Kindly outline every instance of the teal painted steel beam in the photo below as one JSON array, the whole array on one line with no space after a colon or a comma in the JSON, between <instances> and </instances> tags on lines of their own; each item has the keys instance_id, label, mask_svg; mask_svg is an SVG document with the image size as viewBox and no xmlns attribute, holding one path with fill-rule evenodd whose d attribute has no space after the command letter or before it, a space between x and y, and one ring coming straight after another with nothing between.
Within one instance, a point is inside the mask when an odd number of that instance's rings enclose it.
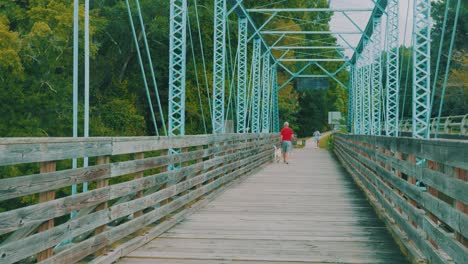
<instances>
[{"instance_id":1,"label":"teal painted steel beam","mask_svg":"<svg viewBox=\"0 0 468 264\"><path fill-rule=\"evenodd\" d=\"M277 70L277 65L273 63L272 68L272 99L273 111L272 109L273 114L272 118L273 128L273 132L279 132L279 118L278 91Z\"/></svg>"},{"instance_id":2,"label":"teal painted steel beam","mask_svg":"<svg viewBox=\"0 0 468 264\"><path fill-rule=\"evenodd\" d=\"M317 65L322 71L326 73L328 77L332 78L334 80L344 88L347 90L349 90L348 86L344 84L338 79L335 76L335 74L329 72L328 70L318 63L315 63L315 65Z\"/></svg>"},{"instance_id":3,"label":"teal painted steel beam","mask_svg":"<svg viewBox=\"0 0 468 264\"><path fill-rule=\"evenodd\" d=\"M363 56L361 57L363 65L362 70L363 68L363 77L362 84L363 84L361 92L362 92L362 130L362 134L366 135L370 135L371 127L371 95L370 97L371 91L371 65L370 50L370 46L373 44L368 41L364 47Z\"/></svg>"},{"instance_id":4,"label":"teal painted steel beam","mask_svg":"<svg viewBox=\"0 0 468 264\"><path fill-rule=\"evenodd\" d=\"M324 58L317 59L311 58L307 59L299 58L295 58L293 59L278 59L278 61L285 62L333 62L348 61L348 59L344 58L332 58L328 59Z\"/></svg>"},{"instance_id":5,"label":"teal painted steel beam","mask_svg":"<svg viewBox=\"0 0 468 264\"><path fill-rule=\"evenodd\" d=\"M413 49L413 90L412 95L413 101L412 132L413 138L429 138L430 124L430 61L430 52L431 34L430 9L431 5L430 0L415 0L414 4L413 35L414 44Z\"/></svg>"},{"instance_id":6,"label":"teal painted steel beam","mask_svg":"<svg viewBox=\"0 0 468 264\"><path fill-rule=\"evenodd\" d=\"M350 77L348 95L348 106L347 125L347 132L350 133L354 133L353 126L354 118L353 120L354 111L354 107L353 109L354 103L354 85L355 81L354 80L355 76L354 71L354 66L351 66L350 73Z\"/></svg>"},{"instance_id":7,"label":"teal painted steel beam","mask_svg":"<svg viewBox=\"0 0 468 264\"><path fill-rule=\"evenodd\" d=\"M185 100L186 78L186 29L187 7L186 0L170 0L170 28L169 63L169 127L168 136L181 136L185 135Z\"/></svg>"},{"instance_id":8,"label":"teal painted steel beam","mask_svg":"<svg viewBox=\"0 0 468 264\"><path fill-rule=\"evenodd\" d=\"M253 35L254 33L258 31L258 29L252 18L250 16L245 7L242 3L243 0L226 0L226 1L230 6L234 12L236 12L237 16L240 17L246 17L248 21L248 27L249 33ZM261 41L261 43L264 51L269 49L269 45L267 43L259 33L255 36L258 37ZM272 59L275 60L275 56L271 55Z\"/></svg>"},{"instance_id":9,"label":"teal painted steel beam","mask_svg":"<svg viewBox=\"0 0 468 264\"><path fill-rule=\"evenodd\" d=\"M387 66L386 96L386 126L385 128L387 136L398 136L399 120L399 0L389 0L387 8Z\"/></svg>"},{"instance_id":10,"label":"teal painted steel beam","mask_svg":"<svg viewBox=\"0 0 468 264\"><path fill-rule=\"evenodd\" d=\"M368 12L373 11L373 9L365 8L257 8L253 9L247 9L248 12L255 13L260 13L279 12Z\"/></svg>"},{"instance_id":11,"label":"teal painted steel beam","mask_svg":"<svg viewBox=\"0 0 468 264\"><path fill-rule=\"evenodd\" d=\"M213 101L212 120L213 134L225 133L224 119L225 107L225 70L226 48L226 0L214 0L214 22L213 53L214 51L213 60Z\"/></svg>"},{"instance_id":12,"label":"teal painted steel beam","mask_svg":"<svg viewBox=\"0 0 468 264\"><path fill-rule=\"evenodd\" d=\"M373 34L373 30L374 28L373 23L373 19L381 17L384 13L384 10L387 8L388 0L379 0L375 2L375 6L370 17L371 18L368 23L364 31L366 33L362 35L362 36L351 59L351 64L356 64L358 56L363 50L364 44L364 40L366 39Z\"/></svg>"},{"instance_id":13,"label":"teal painted steel beam","mask_svg":"<svg viewBox=\"0 0 468 264\"><path fill-rule=\"evenodd\" d=\"M276 127L277 127L279 123L279 119L277 119L278 105L278 94L277 87L278 89L277 81L278 83L277 76L277 67L275 63L274 62L272 66L271 64L271 101L270 106L271 104L270 123L270 131L273 132L277 132Z\"/></svg>"},{"instance_id":14,"label":"teal painted steel beam","mask_svg":"<svg viewBox=\"0 0 468 264\"><path fill-rule=\"evenodd\" d=\"M338 46L275 46L270 49L279 50L288 49L292 50L297 49L335 49L339 50L352 49L348 47Z\"/></svg>"},{"instance_id":15,"label":"teal painted steel beam","mask_svg":"<svg viewBox=\"0 0 468 264\"><path fill-rule=\"evenodd\" d=\"M363 100L362 102L363 94L363 72L362 63L360 59L359 59L356 66L356 94L355 92L356 97L355 114L356 112L355 121L355 130L356 134L362 134L362 118L363 110L362 106Z\"/></svg>"},{"instance_id":16,"label":"teal painted steel beam","mask_svg":"<svg viewBox=\"0 0 468 264\"><path fill-rule=\"evenodd\" d=\"M307 35L326 34L336 35L355 34L362 34L361 32L357 31L342 32L328 31L262 31L259 33L267 35L270 34L270 35L279 34L302 34Z\"/></svg>"},{"instance_id":17,"label":"teal painted steel beam","mask_svg":"<svg viewBox=\"0 0 468 264\"><path fill-rule=\"evenodd\" d=\"M304 66L296 73L291 74L291 77L280 86L279 85L278 90L281 90L283 88L298 76L301 75L302 72L306 70L309 66L313 64L312 62L309 62ZM280 66L283 64L279 64Z\"/></svg>"},{"instance_id":18,"label":"teal painted steel beam","mask_svg":"<svg viewBox=\"0 0 468 264\"><path fill-rule=\"evenodd\" d=\"M259 133L261 128L260 119L260 112L261 90L261 39L257 38L253 40L252 70L253 68L252 81L252 85L251 108L251 133Z\"/></svg>"},{"instance_id":19,"label":"teal painted steel beam","mask_svg":"<svg viewBox=\"0 0 468 264\"><path fill-rule=\"evenodd\" d=\"M270 55L267 51L267 53L264 53L263 57L262 80L262 98L261 121L262 125L261 130L262 133L268 133L269 131L269 119L270 97L270 89L271 91L270 82L270 74L271 68L270 59Z\"/></svg>"},{"instance_id":20,"label":"teal painted steel beam","mask_svg":"<svg viewBox=\"0 0 468 264\"><path fill-rule=\"evenodd\" d=\"M238 133L246 133L246 127L247 105L246 96L247 98L247 33L248 35L247 26L247 18L239 18L238 23L238 66L237 73L238 77L237 98L237 124L236 128Z\"/></svg>"},{"instance_id":21,"label":"teal painted steel beam","mask_svg":"<svg viewBox=\"0 0 468 264\"><path fill-rule=\"evenodd\" d=\"M371 36L372 48L372 81L371 104L372 120L371 135L381 135L381 126L382 92L382 70L381 49L382 45L381 24L381 18L374 18L374 26L373 35Z\"/></svg>"}]
</instances>

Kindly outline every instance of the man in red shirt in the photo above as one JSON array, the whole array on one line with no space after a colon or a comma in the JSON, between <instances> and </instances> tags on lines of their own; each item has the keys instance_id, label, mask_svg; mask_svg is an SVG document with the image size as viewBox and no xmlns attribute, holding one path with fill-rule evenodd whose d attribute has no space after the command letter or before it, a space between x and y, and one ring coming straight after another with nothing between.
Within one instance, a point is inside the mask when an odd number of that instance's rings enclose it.
<instances>
[{"instance_id":1,"label":"man in red shirt","mask_svg":"<svg viewBox=\"0 0 468 264\"><path fill-rule=\"evenodd\" d=\"M289 127L289 123L285 121L283 129L280 131L282 146L284 162L288 165L289 155L290 150L291 152L292 146L291 140L294 139L294 133L292 129L290 128Z\"/></svg>"}]
</instances>

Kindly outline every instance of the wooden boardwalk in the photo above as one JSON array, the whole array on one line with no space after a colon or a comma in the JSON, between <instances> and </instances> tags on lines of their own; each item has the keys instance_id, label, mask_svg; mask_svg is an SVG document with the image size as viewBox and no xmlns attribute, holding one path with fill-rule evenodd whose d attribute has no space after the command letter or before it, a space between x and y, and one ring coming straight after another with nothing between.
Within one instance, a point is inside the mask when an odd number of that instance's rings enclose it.
<instances>
[{"instance_id":1,"label":"wooden boardwalk","mask_svg":"<svg viewBox=\"0 0 468 264\"><path fill-rule=\"evenodd\" d=\"M138 249L119 261L119 263L190 264L209 264L220 263L249 264L322 263L396 263L401 264L408 263L374 212L362 193L327 151L311 147L313 142L308 142L305 149L294 150L290 164L271 164L256 174L245 179L228 189L213 201L158 238Z\"/></svg>"}]
</instances>

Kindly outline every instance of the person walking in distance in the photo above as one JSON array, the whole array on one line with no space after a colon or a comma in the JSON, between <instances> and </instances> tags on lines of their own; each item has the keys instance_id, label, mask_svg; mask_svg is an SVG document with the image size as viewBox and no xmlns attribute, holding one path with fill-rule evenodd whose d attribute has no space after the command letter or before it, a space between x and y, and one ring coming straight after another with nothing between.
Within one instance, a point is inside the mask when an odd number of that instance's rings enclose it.
<instances>
[{"instance_id":1,"label":"person walking in distance","mask_svg":"<svg viewBox=\"0 0 468 264\"><path fill-rule=\"evenodd\" d=\"M315 128L315 132L313 133L314 139L316 142L316 147L314 148L319 148L320 133L317 128L316 130Z\"/></svg>"},{"instance_id":2,"label":"person walking in distance","mask_svg":"<svg viewBox=\"0 0 468 264\"><path fill-rule=\"evenodd\" d=\"M294 134L293 130L289 127L289 123L285 121L283 129L280 132L281 138L280 138L282 146L283 153L284 163L289 164L289 155L291 151L292 147L292 145L291 140L294 139Z\"/></svg>"}]
</instances>

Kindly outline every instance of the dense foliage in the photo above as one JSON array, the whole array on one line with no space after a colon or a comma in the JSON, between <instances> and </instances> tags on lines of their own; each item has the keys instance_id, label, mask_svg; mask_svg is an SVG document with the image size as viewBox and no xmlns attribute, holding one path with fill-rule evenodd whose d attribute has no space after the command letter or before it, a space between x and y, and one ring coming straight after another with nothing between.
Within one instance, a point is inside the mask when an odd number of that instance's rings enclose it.
<instances>
[{"instance_id":1,"label":"dense foliage","mask_svg":"<svg viewBox=\"0 0 468 264\"><path fill-rule=\"evenodd\" d=\"M1 110L0 136L72 136L73 32L73 1L57 0L18 0L14 1L1 1L0 6L0 89ZM155 135L132 36L125 1L100 1L91 1L91 17L90 136ZM209 133L211 129L209 100L212 78L212 48L213 1L198 0L196 11L194 1L188 1L190 26L187 56L186 134ZM281 121L289 121L305 135L315 126L323 128L325 124L326 112L330 110L344 110L346 98L344 90L333 83L329 92L319 92L320 97L308 92L299 94L294 89L294 81L280 90L280 105ZM164 115L167 116L169 27L169 1L140 0ZM275 28L312 30L327 29L331 14L324 17L318 13L284 15L296 18L274 19L268 27ZM229 17L228 62L234 62L237 45L237 18L234 14ZM83 40L80 40L79 129L82 136L83 117ZM280 2L270 7L327 7L327 1L296 1ZM226 89L229 120L235 116L235 90ZM156 102L155 92L149 79L151 96L156 114L160 134L163 134L160 114ZM244 1L247 7L269 5L270 1ZM278 76L280 85L291 76L281 69ZM228 67L227 84L236 83L232 75L233 68ZM135 25L140 42L140 50L144 51L141 28ZM83 6L80 6L80 36L83 36ZM137 24L136 8L132 0L133 20ZM259 15L255 19L261 24L268 16ZM328 44L337 42L332 36L325 36ZM294 38L285 38L282 44L294 43ZM289 64L292 71L304 66ZM324 36L310 36L311 43ZM320 73L320 69L312 69L307 73ZM301 19L315 23L298 23ZM202 53L205 59L206 71L203 66ZM337 67L331 65L325 65L332 70ZM202 43L198 40L200 31ZM294 56L292 52L288 56Z\"/></svg>"},{"instance_id":2,"label":"dense foliage","mask_svg":"<svg viewBox=\"0 0 468 264\"><path fill-rule=\"evenodd\" d=\"M14 0L0 3L0 115L0 136L72 136L72 79L73 1L57 0ZM105 0L91 2L91 87L90 136L155 135L154 129L133 41L125 1ZM209 98L211 91L212 73L213 1L200 0L189 3L189 26L187 56L186 134L210 133L211 125ZM322 130L327 128L327 111L339 111L346 115L347 91L336 82L330 79L330 88L326 91L297 91L293 82L281 89L279 101L281 122L288 121L301 136L309 135L315 127ZM167 120L169 27L169 1L140 0L164 116ZM442 115L465 114L467 100L466 72L467 58L466 51L467 9L463 2L458 26L451 72ZM311 12L307 13L282 13L280 17L271 20L265 30L329 30L329 24L332 13ZM412 56L410 48L401 47L401 103L404 117L411 117ZM434 21L432 51L432 73L435 68L445 6L445 1L434 1L432 11ZM249 1L245 0L246 7L328 7L327 0L313 1L300 0L271 2L266 0ZM449 12L435 100L433 111L434 116L439 104L443 73L447 60L448 47L455 11L453 2ZM331 35L306 35L306 39L298 43L297 36L285 37L278 45L311 45L336 44L336 38ZM228 89L236 83L235 69L228 66L226 97L228 119L235 119L235 89ZM233 14L229 15L228 61L231 66L234 62L237 45L237 16ZM83 40L80 44L80 123L80 135L82 135L83 111ZM160 134L163 134L161 115L156 102L155 91L149 78L152 103L156 113ZM306 64L285 62L284 65L294 72L302 68ZM284 83L291 76L279 66L279 84ZM269 18L268 14L259 13L253 17L259 26ZM330 62L321 64L331 72L339 68L340 62ZM304 74L324 74L322 70L312 65ZM144 51L141 27L135 25L140 42L139 50ZM344 83L348 83L348 72L342 71L336 77ZM80 6L80 36L83 36L83 6ZM315 54L319 56L338 56L318 49ZM297 51L288 53L287 57L302 57L303 53ZM134 23L138 22L134 2L131 1ZM278 37L266 35L266 40L271 43ZM277 58L282 55L282 50L273 50Z\"/></svg>"}]
</instances>

